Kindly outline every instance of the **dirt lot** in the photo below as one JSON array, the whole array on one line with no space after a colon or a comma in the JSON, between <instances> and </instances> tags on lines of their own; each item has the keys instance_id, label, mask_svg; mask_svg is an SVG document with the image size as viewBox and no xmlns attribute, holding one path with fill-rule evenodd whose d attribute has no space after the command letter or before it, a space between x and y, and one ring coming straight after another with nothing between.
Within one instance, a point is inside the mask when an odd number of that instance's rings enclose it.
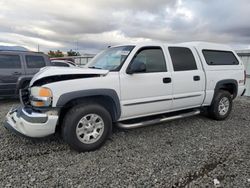
<instances>
[{"instance_id":1,"label":"dirt lot","mask_svg":"<svg viewBox=\"0 0 250 188\"><path fill-rule=\"evenodd\" d=\"M3 126L4 116L12 105L16 105L19 101L0 101L0 187L46 187L50 186L59 187L171 187L214 187L216 182L220 182L218 186L225 187L250 187L250 99L245 98L234 102L234 109L229 119L225 121L214 121L202 116L198 116L143 128L128 131L122 130L116 130L110 140L99 151L84 153L77 153L69 149L67 145L59 138L55 137L41 141L33 141L15 136L6 130Z\"/></svg>"}]
</instances>

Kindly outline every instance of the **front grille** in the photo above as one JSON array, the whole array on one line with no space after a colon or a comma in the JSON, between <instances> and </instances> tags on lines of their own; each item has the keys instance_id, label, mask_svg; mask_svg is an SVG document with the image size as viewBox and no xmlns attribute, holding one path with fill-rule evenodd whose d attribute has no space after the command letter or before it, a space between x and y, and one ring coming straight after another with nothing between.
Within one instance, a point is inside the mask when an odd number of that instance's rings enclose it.
<instances>
[{"instance_id":1,"label":"front grille","mask_svg":"<svg viewBox=\"0 0 250 188\"><path fill-rule=\"evenodd\" d=\"M30 102L29 99L30 93L28 89L20 89L19 92L19 96L21 104L25 106L29 106Z\"/></svg>"}]
</instances>

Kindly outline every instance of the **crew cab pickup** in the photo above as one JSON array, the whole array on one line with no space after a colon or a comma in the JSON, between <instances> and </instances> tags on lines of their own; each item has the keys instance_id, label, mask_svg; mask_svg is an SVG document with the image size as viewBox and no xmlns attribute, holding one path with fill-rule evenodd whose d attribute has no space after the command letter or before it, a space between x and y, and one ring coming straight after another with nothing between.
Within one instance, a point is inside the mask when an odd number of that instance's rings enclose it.
<instances>
[{"instance_id":1,"label":"crew cab pickup","mask_svg":"<svg viewBox=\"0 0 250 188\"><path fill-rule=\"evenodd\" d=\"M6 117L5 127L19 134L31 137L43 137L60 132L64 140L74 149L78 151L88 151L98 149L112 133L112 127L117 126L123 128L134 128L199 114L203 109L207 111L209 116L216 120L225 120L231 112L233 99L244 94L245 88L245 77L243 64L234 51L228 46L217 44L201 42L191 42L171 45L158 43L135 44L131 45L123 45L111 47L99 54L84 68L74 67L70 68L56 67L45 67L32 78L28 89L20 91L21 106L10 110Z\"/></svg>"}]
</instances>

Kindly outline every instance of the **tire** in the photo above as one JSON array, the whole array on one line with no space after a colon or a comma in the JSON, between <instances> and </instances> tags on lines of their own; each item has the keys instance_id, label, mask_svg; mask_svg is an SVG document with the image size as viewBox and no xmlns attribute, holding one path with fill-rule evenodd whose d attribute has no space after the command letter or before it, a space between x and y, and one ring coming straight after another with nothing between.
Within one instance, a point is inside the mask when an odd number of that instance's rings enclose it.
<instances>
[{"instance_id":1,"label":"tire","mask_svg":"<svg viewBox=\"0 0 250 188\"><path fill-rule=\"evenodd\" d=\"M233 105L232 101L232 97L230 93L227 91L223 90L219 90L219 91L215 96L212 102L212 104L208 109L208 113L210 118L217 120L222 120L226 119L229 115L232 109L232 105Z\"/></svg>"},{"instance_id":2,"label":"tire","mask_svg":"<svg viewBox=\"0 0 250 188\"><path fill-rule=\"evenodd\" d=\"M79 152L90 151L96 150L102 146L112 132L112 122L110 114L105 108L98 104L83 103L70 109L67 113L63 121L62 126L62 131L61 133L64 140L71 148Z\"/></svg>"}]
</instances>

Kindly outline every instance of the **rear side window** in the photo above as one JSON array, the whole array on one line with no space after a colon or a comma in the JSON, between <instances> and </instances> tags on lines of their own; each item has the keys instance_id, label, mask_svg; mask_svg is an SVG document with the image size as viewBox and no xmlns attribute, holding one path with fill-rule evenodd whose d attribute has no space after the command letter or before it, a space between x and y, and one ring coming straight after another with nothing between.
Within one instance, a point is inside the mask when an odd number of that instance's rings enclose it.
<instances>
[{"instance_id":1,"label":"rear side window","mask_svg":"<svg viewBox=\"0 0 250 188\"><path fill-rule=\"evenodd\" d=\"M205 58L207 64L210 65L238 65L239 63L237 59L233 53L229 51L221 51L207 50L203 50L202 52Z\"/></svg>"},{"instance_id":2,"label":"rear side window","mask_svg":"<svg viewBox=\"0 0 250 188\"><path fill-rule=\"evenodd\" d=\"M44 58L41 56L37 56L27 55L26 58L26 63L28 68L41 68L46 66Z\"/></svg>"},{"instance_id":3,"label":"rear side window","mask_svg":"<svg viewBox=\"0 0 250 188\"><path fill-rule=\"evenodd\" d=\"M21 63L20 56L16 55L0 55L0 68L5 69L10 69L21 68Z\"/></svg>"},{"instance_id":4,"label":"rear side window","mask_svg":"<svg viewBox=\"0 0 250 188\"><path fill-rule=\"evenodd\" d=\"M133 60L133 63L142 62L146 65L146 73L153 72L166 72L167 70L166 64L165 60L164 55L161 48L159 47L154 47L150 48L143 48L138 51Z\"/></svg>"},{"instance_id":5,"label":"rear side window","mask_svg":"<svg viewBox=\"0 0 250 188\"><path fill-rule=\"evenodd\" d=\"M193 55L192 51L188 48L182 47L168 47L170 54L172 60L174 71L182 71L197 70L197 67L196 62Z\"/></svg>"}]
</instances>

